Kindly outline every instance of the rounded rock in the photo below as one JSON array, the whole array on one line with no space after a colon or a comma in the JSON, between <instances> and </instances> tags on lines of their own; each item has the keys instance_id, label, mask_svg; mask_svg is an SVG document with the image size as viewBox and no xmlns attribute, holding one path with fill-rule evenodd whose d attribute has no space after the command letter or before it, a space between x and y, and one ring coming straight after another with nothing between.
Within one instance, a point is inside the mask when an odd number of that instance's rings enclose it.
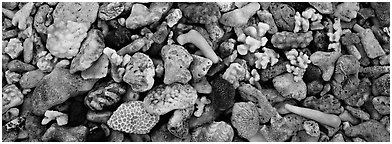
<instances>
[{"instance_id":1,"label":"rounded rock","mask_svg":"<svg viewBox=\"0 0 392 144\"><path fill-rule=\"evenodd\" d=\"M277 91L284 97L289 98L293 98L299 100L299 101L305 98L307 93L307 88L305 82L302 80L301 80L297 82L294 81L294 75L290 73L286 73L276 77L272 80L273 82L273 84Z\"/></svg>"},{"instance_id":2,"label":"rounded rock","mask_svg":"<svg viewBox=\"0 0 392 144\"><path fill-rule=\"evenodd\" d=\"M135 53L131 58L130 61L126 67L124 77L123 75L123 80L130 85L133 90L137 92L143 92L147 91L151 89L154 83L155 70L154 65L152 60L148 55L138 52L139 53Z\"/></svg>"}]
</instances>

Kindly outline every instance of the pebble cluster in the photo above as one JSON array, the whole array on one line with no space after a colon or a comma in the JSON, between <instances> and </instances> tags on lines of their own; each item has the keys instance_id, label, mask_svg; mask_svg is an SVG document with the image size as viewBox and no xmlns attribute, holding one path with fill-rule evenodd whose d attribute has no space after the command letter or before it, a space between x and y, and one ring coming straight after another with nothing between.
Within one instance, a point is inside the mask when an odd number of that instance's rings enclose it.
<instances>
[{"instance_id":1,"label":"pebble cluster","mask_svg":"<svg viewBox=\"0 0 392 144\"><path fill-rule=\"evenodd\" d=\"M390 140L390 2L156 2L2 2L2 142L178 142L386 142Z\"/></svg>"}]
</instances>

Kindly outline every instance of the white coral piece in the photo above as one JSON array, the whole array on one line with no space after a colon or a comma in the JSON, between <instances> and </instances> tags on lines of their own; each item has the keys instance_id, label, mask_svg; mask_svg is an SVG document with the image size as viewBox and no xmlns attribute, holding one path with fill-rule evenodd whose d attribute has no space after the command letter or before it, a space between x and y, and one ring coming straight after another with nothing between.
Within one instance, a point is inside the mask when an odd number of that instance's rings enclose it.
<instances>
[{"instance_id":1,"label":"white coral piece","mask_svg":"<svg viewBox=\"0 0 392 144\"><path fill-rule=\"evenodd\" d=\"M196 105L197 110L194 112L194 116L196 117L200 117L204 111L205 104L206 105L211 103L211 100L207 99L204 95L203 97L197 99L196 103L197 107Z\"/></svg>"},{"instance_id":2,"label":"white coral piece","mask_svg":"<svg viewBox=\"0 0 392 144\"><path fill-rule=\"evenodd\" d=\"M249 82L253 85L254 85L256 81L257 83L260 79L260 76L256 69L252 69L251 74L252 75L250 79L249 78Z\"/></svg>"},{"instance_id":3,"label":"white coral piece","mask_svg":"<svg viewBox=\"0 0 392 144\"><path fill-rule=\"evenodd\" d=\"M295 49L293 49L285 53L286 57L289 59L290 63L290 65L287 64L286 67L288 72L293 73L294 77L294 81L297 82L302 79L303 76L309 63L311 63L310 59L309 61L309 56L301 52L299 52Z\"/></svg>"},{"instance_id":4,"label":"white coral piece","mask_svg":"<svg viewBox=\"0 0 392 144\"><path fill-rule=\"evenodd\" d=\"M266 69L269 62L270 64L271 62L271 66L273 66L278 62L279 54L278 54L273 50L265 47L261 49L265 52L261 53L255 53L256 61L255 60L255 65L257 69Z\"/></svg>"},{"instance_id":5,"label":"white coral piece","mask_svg":"<svg viewBox=\"0 0 392 144\"><path fill-rule=\"evenodd\" d=\"M44 125L48 124L50 121L55 120L56 120L56 121L59 126L66 125L68 122L68 115L64 113L56 111L48 110L47 110L44 115L46 117L42 120L41 124Z\"/></svg>"}]
</instances>

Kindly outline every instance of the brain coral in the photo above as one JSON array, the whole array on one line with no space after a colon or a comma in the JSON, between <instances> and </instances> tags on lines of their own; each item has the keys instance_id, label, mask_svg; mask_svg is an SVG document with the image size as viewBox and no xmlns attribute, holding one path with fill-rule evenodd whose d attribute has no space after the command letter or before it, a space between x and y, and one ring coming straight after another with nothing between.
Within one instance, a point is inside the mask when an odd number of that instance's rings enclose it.
<instances>
[{"instance_id":1,"label":"brain coral","mask_svg":"<svg viewBox=\"0 0 392 144\"><path fill-rule=\"evenodd\" d=\"M142 101L129 101L129 102L121 104L118 108L113 114L107 122L108 126L114 130L122 131L127 133L144 134L148 133L157 123L159 120L159 116L157 115L153 115L147 112L144 107Z\"/></svg>"}]
</instances>

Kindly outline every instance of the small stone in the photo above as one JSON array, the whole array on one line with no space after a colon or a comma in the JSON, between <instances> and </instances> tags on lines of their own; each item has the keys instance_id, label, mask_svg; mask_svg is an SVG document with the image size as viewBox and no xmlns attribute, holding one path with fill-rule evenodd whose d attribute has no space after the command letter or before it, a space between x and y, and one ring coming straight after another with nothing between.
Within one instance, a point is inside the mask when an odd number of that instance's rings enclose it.
<instances>
[{"instance_id":1,"label":"small stone","mask_svg":"<svg viewBox=\"0 0 392 144\"><path fill-rule=\"evenodd\" d=\"M212 92L210 95L211 101L215 109L219 111L223 111L233 106L234 102L235 93L235 89L232 84L228 81L219 76L220 77L218 77L211 81L212 88Z\"/></svg>"},{"instance_id":2,"label":"small stone","mask_svg":"<svg viewBox=\"0 0 392 144\"><path fill-rule=\"evenodd\" d=\"M8 70L8 71L5 72L5 77L8 84L11 84L19 82L19 81L21 77L21 75L15 72L12 72Z\"/></svg>"},{"instance_id":3,"label":"small stone","mask_svg":"<svg viewBox=\"0 0 392 144\"><path fill-rule=\"evenodd\" d=\"M10 71L19 72L31 71L37 68L34 67L34 66L23 62L19 60L11 60L13 61L9 62L7 66Z\"/></svg>"},{"instance_id":4,"label":"small stone","mask_svg":"<svg viewBox=\"0 0 392 144\"><path fill-rule=\"evenodd\" d=\"M41 70L33 70L35 71L30 71L23 74L19 82L21 87L24 89L33 88L35 88L39 83L45 75Z\"/></svg>"},{"instance_id":5,"label":"small stone","mask_svg":"<svg viewBox=\"0 0 392 144\"><path fill-rule=\"evenodd\" d=\"M207 80L207 78L206 77L202 77L201 79L197 81L193 80L192 80L191 84L195 89L198 93L206 94L210 94L212 91L212 87Z\"/></svg>"},{"instance_id":6,"label":"small stone","mask_svg":"<svg viewBox=\"0 0 392 144\"><path fill-rule=\"evenodd\" d=\"M196 81L198 81L207 74L208 71L212 64L213 64L211 60L207 58L202 57L197 55L193 55L192 53L193 60L190 66L190 70L192 74L192 78Z\"/></svg>"},{"instance_id":7,"label":"small stone","mask_svg":"<svg viewBox=\"0 0 392 144\"><path fill-rule=\"evenodd\" d=\"M142 4L133 4L132 8L131 13L127 19L126 20L126 27L130 29L135 29L152 24L152 23L156 22L161 19L162 15L168 11L171 7L173 3L167 2L152 2L149 8Z\"/></svg>"},{"instance_id":8,"label":"small stone","mask_svg":"<svg viewBox=\"0 0 392 144\"><path fill-rule=\"evenodd\" d=\"M313 81L311 82L306 84L307 86L307 94L312 95L316 95L320 93L323 89L324 86L322 82L320 81Z\"/></svg>"},{"instance_id":9,"label":"small stone","mask_svg":"<svg viewBox=\"0 0 392 144\"><path fill-rule=\"evenodd\" d=\"M339 100L334 97L334 96L330 94L327 94L317 99L316 97L312 96L308 97L303 101L303 105L306 107L313 109L323 111L321 112L336 114L340 114L341 112L340 107L341 109L341 104Z\"/></svg>"},{"instance_id":10,"label":"small stone","mask_svg":"<svg viewBox=\"0 0 392 144\"><path fill-rule=\"evenodd\" d=\"M298 131L302 130L303 128L302 123L304 122L304 118L298 115L294 114L289 114L282 117L277 114L271 118L271 126L263 125L259 132L264 136L264 138L269 142L281 142L286 141Z\"/></svg>"},{"instance_id":11,"label":"small stone","mask_svg":"<svg viewBox=\"0 0 392 144\"><path fill-rule=\"evenodd\" d=\"M112 114L112 112L110 111L88 111L86 116L88 121L99 123L106 123L109 119Z\"/></svg>"},{"instance_id":12,"label":"small stone","mask_svg":"<svg viewBox=\"0 0 392 144\"><path fill-rule=\"evenodd\" d=\"M65 21L63 22L71 21L80 23L84 23L86 22L90 24L94 22L96 20L98 12L99 6L100 5L96 2L59 2L56 7L53 13L54 23L56 23L60 21Z\"/></svg>"},{"instance_id":13,"label":"small stone","mask_svg":"<svg viewBox=\"0 0 392 144\"><path fill-rule=\"evenodd\" d=\"M345 99L344 98L345 103L351 106L354 106L359 107L363 105L368 99L371 93L371 83L369 79L365 78L362 78L360 82L358 88L358 90L351 96Z\"/></svg>"},{"instance_id":14,"label":"small stone","mask_svg":"<svg viewBox=\"0 0 392 144\"><path fill-rule=\"evenodd\" d=\"M183 109L178 109L174 111L167 124L167 127L170 133L179 138L186 138L190 136L189 124L188 121L189 119L192 115L194 111L194 107L193 106Z\"/></svg>"},{"instance_id":15,"label":"small stone","mask_svg":"<svg viewBox=\"0 0 392 144\"><path fill-rule=\"evenodd\" d=\"M390 74L388 73L389 74L385 74L378 78L373 81L372 90L373 95L378 96L378 95L389 96L390 94Z\"/></svg>"},{"instance_id":16,"label":"small stone","mask_svg":"<svg viewBox=\"0 0 392 144\"><path fill-rule=\"evenodd\" d=\"M304 126L304 130L307 131L305 132L311 136L317 137L320 136L320 132L318 123L314 121L309 120L311 121L304 121L303 128Z\"/></svg>"},{"instance_id":17,"label":"small stone","mask_svg":"<svg viewBox=\"0 0 392 144\"><path fill-rule=\"evenodd\" d=\"M9 110L7 109L11 109L10 108L18 106L22 104L24 100L24 96L19 89L15 84L10 84L12 85L7 85L2 88L2 111L5 112Z\"/></svg>"},{"instance_id":18,"label":"small stone","mask_svg":"<svg viewBox=\"0 0 392 144\"><path fill-rule=\"evenodd\" d=\"M316 9L322 14L332 14L333 12L333 4L330 2L309 2L309 4L313 6Z\"/></svg>"},{"instance_id":19,"label":"small stone","mask_svg":"<svg viewBox=\"0 0 392 144\"><path fill-rule=\"evenodd\" d=\"M126 92L126 85L122 83L118 83L110 81L108 82L103 83L95 89L90 91L85 98L85 103L91 110L95 111L99 111L104 110L104 108L110 107L117 104L121 101L121 96L125 94Z\"/></svg>"},{"instance_id":20,"label":"small stone","mask_svg":"<svg viewBox=\"0 0 392 144\"><path fill-rule=\"evenodd\" d=\"M86 38L81 44L80 50L79 51L73 59L71 63L70 70L72 74L78 71L83 71L87 69L92 66L95 61L97 61L102 54L105 47L104 41L103 38L104 38L103 33L99 30L95 29L91 29L88 33Z\"/></svg>"},{"instance_id":21,"label":"small stone","mask_svg":"<svg viewBox=\"0 0 392 144\"><path fill-rule=\"evenodd\" d=\"M19 26L17 27L21 30L25 30L28 26L28 18L30 15L32 11L35 7L33 2L30 2L22 6L19 11L16 12L12 19L12 24L15 26Z\"/></svg>"},{"instance_id":22,"label":"small stone","mask_svg":"<svg viewBox=\"0 0 392 144\"><path fill-rule=\"evenodd\" d=\"M153 63L153 62L149 56L145 54L138 52L133 55L130 60L126 68L126 71L123 77L123 80L130 85L133 90L137 92L143 92L147 91L151 89L154 83L155 69Z\"/></svg>"},{"instance_id":23,"label":"small stone","mask_svg":"<svg viewBox=\"0 0 392 144\"><path fill-rule=\"evenodd\" d=\"M87 35L87 32L90 26L88 23L81 23L70 21L60 21L60 22L52 24L52 25L48 27L47 32L48 32L48 36L47 40L46 47L50 52L53 56L55 56L59 58L65 58L70 59L76 55L79 51L82 42Z\"/></svg>"},{"instance_id":24,"label":"small stone","mask_svg":"<svg viewBox=\"0 0 392 144\"><path fill-rule=\"evenodd\" d=\"M251 16L253 16L260 7L260 4L256 3L250 3L241 8L236 9L232 11L226 13L222 15L222 16L219 20L219 22L226 26L236 27L246 25Z\"/></svg>"},{"instance_id":25,"label":"small stone","mask_svg":"<svg viewBox=\"0 0 392 144\"><path fill-rule=\"evenodd\" d=\"M366 141L371 142L389 142L390 140L389 133L386 129L383 124L374 120L369 120L371 121L367 121L355 126L350 127L345 130L345 135L352 137L360 137L365 139Z\"/></svg>"},{"instance_id":26,"label":"small stone","mask_svg":"<svg viewBox=\"0 0 392 144\"><path fill-rule=\"evenodd\" d=\"M29 38L25 39L25 40L23 44L24 48L23 46L24 50L23 48L23 59L25 63L30 63L32 61L33 57L33 50L34 46L33 44L33 40L32 38Z\"/></svg>"},{"instance_id":27,"label":"small stone","mask_svg":"<svg viewBox=\"0 0 392 144\"><path fill-rule=\"evenodd\" d=\"M189 53L185 48L179 45L167 45L162 48L161 52L164 63L165 72L164 81L165 84L170 84L176 82L182 83L184 84L188 82L192 77L190 72L188 68L193 60L192 56Z\"/></svg>"},{"instance_id":28,"label":"small stone","mask_svg":"<svg viewBox=\"0 0 392 144\"><path fill-rule=\"evenodd\" d=\"M293 31L294 29L295 24L295 20L294 18L295 12L294 8L286 4L281 3L277 3L273 2L275 3L271 3L271 7L270 5L269 9L273 17L278 28L285 31Z\"/></svg>"},{"instance_id":29,"label":"small stone","mask_svg":"<svg viewBox=\"0 0 392 144\"><path fill-rule=\"evenodd\" d=\"M216 2L219 7L221 13L222 12L227 12L233 10L235 7L234 2Z\"/></svg>"},{"instance_id":30,"label":"small stone","mask_svg":"<svg viewBox=\"0 0 392 144\"><path fill-rule=\"evenodd\" d=\"M81 75L83 79L98 79L106 77L108 73L109 61L108 56L104 54L102 54L97 61L92 64L89 68L84 71L81 72Z\"/></svg>"},{"instance_id":31,"label":"small stone","mask_svg":"<svg viewBox=\"0 0 392 144\"><path fill-rule=\"evenodd\" d=\"M80 75L70 74L69 69L60 68L56 67L52 72L44 77L34 90L32 97L33 97L32 108L32 112L37 115L43 115L46 110L55 105L65 102L68 98L76 96L91 90L96 81L97 80L83 80Z\"/></svg>"},{"instance_id":32,"label":"small stone","mask_svg":"<svg viewBox=\"0 0 392 144\"><path fill-rule=\"evenodd\" d=\"M23 48L22 43L18 38L13 38L11 39L10 39L8 43L6 49L5 47L4 52L8 54L11 58L11 59L15 59L16 58L23 52Z\"/></svg>"},{"instance_id":33,"label":"small stone","mask_svg":"<svg viewBox=\"0 0 392 144\"><path fill-rule=\"evenodd\" d=\"M268 31L269 34L274 34L279 31L278 30L274 19L271 13L269 12L265 9L263 11L259 10L258 12L257 10L257 15L260 20L260 22L262 22L268 24L270 28Z\"/></svg>"},{"instance_id":34,"label":"small stone","mask_svg":"<svg viewBox=\"0 0 392 144\"><path fill-rule=\"evenodd\" d=\"M343 100L353 95L357 90L360 81L358 77L358 74L360 66L359 62L354 56L350 55L344 55L340 57L339 58L336 63L335 73L334 73L331 86L332 86L332 91L333 95L339 99Z\"/></svg>"},{"instance_id":35,"label":"small stone","mask_svg":"<svg viewBox=\"0 0 392 144\"><path fill-rule=\"evenodd\" d=\"M359 3L355 2L345 2L336 6L336 9L334 11L334 16L335 16L341 19L342 21L349 22L357 16L357 12L360 10Z\"/></svg>"},{"instance_id":36,"label":"small stone","mask_svg":"<svg viewBox=\"0 0 392 144\"><path fill-rule=\"evenodd\" d=\"M299 100L299 101L305 98L306 97L307 89L305 82L301 79L300 81L296 82L295 83L293 74L289 73L285 73L276 77L272 80L273 82L273 84L276 89L283 97L288 98L293 98Z\"/></svg>"},{"instance_id":37,"label":"small stone","mask_svg":"<svg viewBox=\"0 0 392 144\"><path fill-rule=\"evenodd\" d=\"M88 128L84 126L70 127L60 127L55 123L51 125L51 126L44 134L41 138L42 141L46 142L51 141L70 142L84 142L86 138L88 132Z\"/></svg>"},{"instance_id":38,"label":"small stone","mask_svg":"<svg viewBox=\"0 0 392 144\"><path fill-rule=\"evenodd\" d=\"M167 20L167 24L170 28L177 24L178 22L182 17L182 13L180 9L173 9L169 11L168 14L165 19Z\"/></svg>"},{"instance_id":39,"label":"small stone","mask_svg":"<svg viewBox=\"0 0 392 144\"><path fill-rule=\"evenodd\" d=\"M182 11L183 15L183 17L187 18L191 23L197 23L204 24L213 23L217 23L219 19L220 17L221 19L221 14L219 10L219 5L216 3L211 3L208 2L204 3L191 3L193 4L185 3L179 3L178 6L181 11Z\"/></svg>"},{"instance_id":40,"label":"small stone","mask_svg":"<svg viewBox=\"0 0 392 144\"><path fill-rule=\"evenodd\" d=\"M369 66L367 67L360 67L359 76L363 77L372 78L376 79L377 78L384 74L389 73L390 69L390 66Z\"/></svg>"},{"instance_id":41,"label":"small stone","mask_svg":"<svg viewBox=\"0 0 392 144\"><path fill-rule=\"evenodd\" d=\"M373 98L372 103L377 111L381 114L384 115L389 115L390 113L390 97L384 96L378 96Z\"/></svg>"},{"instance_id":42,"label":"small stone","mask_svg":"<svg viewBox=\"0 0 392 144\"><path fill-rule=\"evenodd\" d=\"M373 59L378 57L381 56L385 55L385 52L381 46L379 42L376 38L374 34L370 28L365 29L360 26L357 24L355 24L353 30L359 33L359 37L361 38L361 42L363 46L363 48L369 58Z\"/></svg>"},{"instance_id":43,"label":"small stone","mask_svg":"<svg viewBox=\"0 0 392 144\"><path fill-rule=\"evenodd\" d=\"M98 12L98 17L103 20L107 21L113 19L117 17L124 11L125 7L122 3L118 2L105 2L99 7Z\"/></svg>"},{"instance_id":44,"label":"small stone","mask_svg":"<svg viewBox=\"0 0 392 144\"><path fill-rule=\"evenodd\" d=\"M354 108L350 106L346 106L345 109L349 111L353 116L361 119L366 121L369 120L370 120L370 115L367 113L357 108Z\"/></svg>"},{"instance_id":45,"label":"small stone","mask_svg":"<svg viewBox=\"0 0 392 144\"><path fill-rule=\"evenodd\" d=\"M232 63L226 70L222 76L222 78L226 80L232 84L234 84L233 85L235 89L239 86L239 82L245 80L246 74L246 70L243 66L238 63Z\"/></svg>"},{"instance_id":46,"label":"small stone","mask_svg":"<svg viewBox=\"0 0 392 144\"><path fill-rule=\"evenodd\" d=\"M127 45L132 41L131 38L131 37L133 34L130 30L124 27L121 26L111 31L109 31L107 35L106 34L104 38L105 42L105 46L118 50Z\"/></svg>"}]
</instances>

